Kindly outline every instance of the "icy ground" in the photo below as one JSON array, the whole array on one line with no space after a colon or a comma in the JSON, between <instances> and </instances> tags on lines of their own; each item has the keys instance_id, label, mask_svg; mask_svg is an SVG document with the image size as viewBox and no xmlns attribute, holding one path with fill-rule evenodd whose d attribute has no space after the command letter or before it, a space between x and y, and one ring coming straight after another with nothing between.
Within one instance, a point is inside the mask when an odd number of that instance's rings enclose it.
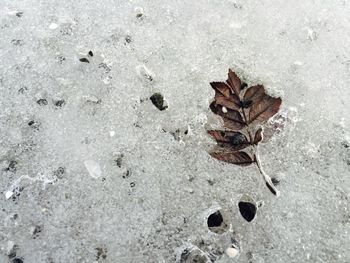
<instances>
[{"instance_id":1,"label":"icy ground","mask_svg":"<svg viewBox=\"0 0 350 263\"><path fill-rule=\"evenodd\" d=\"M109 262L113 263L146 262L205 262L209 258L216 262L249 262L253 263L290 262L350 262L350 129L350 2L345 0L308 1L256 0L131 1L113 0L94 1L76 0L0 0L0 185L1 191L0 262L51 263ZM279 180L280 197L276 198L266 189L256 168L223 164L211 158L207 153L213 143L205 132L220 122L207 107L214 94L208 82L225 80L229 66L250 84L264 83L271 94L283 96L282 110L270 125L279 127L274 137L261 146L261 158L267 173ZM256 218L248 223L241 215L237 204L244 193L254 199L258 207ZM219 209L224 221L221 230L208 229L207 218ZM163 95L166 102L157 109L150 98L155 92Z\"/></svg>"}]
</instances>

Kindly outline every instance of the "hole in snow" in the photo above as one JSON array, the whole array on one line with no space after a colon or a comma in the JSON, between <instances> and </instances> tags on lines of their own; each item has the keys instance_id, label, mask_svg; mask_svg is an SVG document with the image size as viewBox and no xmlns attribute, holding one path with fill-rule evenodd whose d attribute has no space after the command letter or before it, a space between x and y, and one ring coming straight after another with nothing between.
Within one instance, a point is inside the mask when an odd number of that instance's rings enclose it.
<instances>
[{"instance_id":1,"label":"hole in snow","mask_svg":"<svg viewBox=\"0 0 350 263\"><path fill-rule=\"evenodd\" d=\"M238 205L239 206L239 210L242 216L246 221L250 222L255 218L257 210L256 202L249 196L247 195L243 195Z\"/></svg>"},{"instance_id":2,"label":"hole in snow","mask_svg":"<svg viewBox=\"0 0 350 263\"><path fill-rule=\"evenodd\" d=\"M215 233L220 234L224 233L226 230L227 226L224 222L224 219L220 211L218 210L210 215L207 220L207 225L210 230Z\"/></svg>"}]
</instances>

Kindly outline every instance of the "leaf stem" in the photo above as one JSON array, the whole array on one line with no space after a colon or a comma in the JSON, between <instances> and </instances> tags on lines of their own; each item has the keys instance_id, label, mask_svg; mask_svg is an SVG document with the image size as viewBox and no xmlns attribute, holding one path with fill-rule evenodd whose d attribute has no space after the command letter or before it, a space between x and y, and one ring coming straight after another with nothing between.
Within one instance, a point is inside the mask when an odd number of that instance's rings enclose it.
<instances>
[{"instance_id":1,"label":"leaf stem","mask_svg":"<svg viewBox=\"0 0 350 263\"><path fill-rule=\"evenodd\" d=\"M253 154L254 160L256 164L261 175L262 175L266 185L271 192L275 195L277 196L279 195L279 191L276 188L272 182L271 177L264 172L260 159L258 151L258 144L255 145L254 142L253 136L248 124L247 117L245 113L244 108L242 108L243 117L246 124L247 130L249 137L249 141L250 143L253 147L255 151Z\"/></svg>"},{"instance_id":2,"label":"leaf stem","mask_svg":"<svg viewBox=\"0 0 350 263\"><path fill-rule=\"evenodd\" d=\"M279 196L279 192L276 188L272 182L271 177L265 173L262 167L260 159L258 152L258 144L256 147L256 151L254 155L254 159L259 171L263 177L264 181L265 181L266 185L269 189L274 195Z\"/></svg>"}]
</instances>

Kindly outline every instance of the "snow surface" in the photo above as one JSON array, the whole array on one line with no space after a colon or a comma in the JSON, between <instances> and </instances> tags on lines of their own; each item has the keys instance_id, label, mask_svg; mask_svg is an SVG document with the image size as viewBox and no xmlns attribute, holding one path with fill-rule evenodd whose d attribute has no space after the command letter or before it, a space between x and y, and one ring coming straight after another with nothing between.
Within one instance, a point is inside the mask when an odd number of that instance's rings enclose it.
<instances>
[{"instance_id":1,"label":"snow surface","mask_svg":"<svg viewBox=\"0 0 350 263\"><path fill-rule=\"evenodd\" d=\"M194 262L194 257L217 262L350 262L350 134L349 130L350 112L350 5L349 1L273 0L260 1L254 0L139 1L29 0L0 0L0 185L1 189L0 262L8 262L19 257L26 263L127 262L176 262ZM279 130L266 144L259 147L265 172L279 179L280 198L275 198L265 187L256 168L226 165L211 158L207 153L213 143L206 134L206 128L219 127L219 119L211 114L208 106L214 94L208 82L225 80L229 66L250 84L264 83L271 94L283 96L282 112L270 124ZM248 224L239 213L238 203L243 193L252 196L260 205L255 219ZM227 227L223 234L215 234L207 227L207 217L220 209ZM153 93L162 93L168 108L161 111L148 99Z\"/></svg>"}]
</instances>

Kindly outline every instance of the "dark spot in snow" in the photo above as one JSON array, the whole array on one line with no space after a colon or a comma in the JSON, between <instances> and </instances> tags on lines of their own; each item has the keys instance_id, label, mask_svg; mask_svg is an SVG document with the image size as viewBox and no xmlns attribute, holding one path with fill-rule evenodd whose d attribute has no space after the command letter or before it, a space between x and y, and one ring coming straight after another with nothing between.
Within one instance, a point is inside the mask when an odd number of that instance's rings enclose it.
<instances>
[{"instance_id":1,"label":"dark spot in snow","mask_svg":"<svg viewBox=\"0 0 350 263\"><path fill-rule=\"evenodd\" d=\"M248 202L240 201L238 205L239 206L239 210L242 216L246 221L251 222L255 217L257 209L255 204Z\"/></svg>"},{"instance_id":2,"label":"dark spot in snow","mask_svg":"<svg viewBox=\"0 0 350 263\"><path fill-rule=\"evenodd\" d=\"M115 160L116 165L120 168L122 166L123 160L124 155L122 154L120 154Z\"/></svg>"},{"instance_id":3,"label":"dark spot in snow","mask_svg":"<svg viewBox=\"0 0 350 263\"><path fill-rule=\"evenodd\" d=\"M54 105L57 107L61 107L65 105L66 103L67 102L63 99L55 99L57 100L53 100Z\"/></svg>"},{"instance_id":4,"label":"dark spot in snow","mask_svg":"<svg viewBox=\"0 0 350 263\"><path fill-rule=\"evenodd\" d=\"M180 129L176 129L178 130L175 130L175 132L170 132L173 136L176 141L180 141L181 137L180 134Z\"/></svg>"},{"instance_id":5,"label":"dark spot in snow","mask_svg":"<svg viewBox=\"0 0 350 263\"><path fill-rule=\"evenodd\" d=\"M223 222L223 218L221 213L219 212L221 211L217 211L215 212L208 217L207 224L209 228L213 227L217 227L221 226L221 225Z\"/></svg>"},{"instance_id":6,"label":"dark spot in snow","mask_svg":"<svg viewBox=\"0 0 350 263\"><path fill-rule=\"evenodd\" d=\"M48 104L48 101L45 99L39 99L38 101L37 99L37 104L41 106L44 106Z\"/></svg>"},{"instance_id":7,"label":"dark spot in snow","mask_svg":"<svg viewBox=\"0 0 350 263\"><path fill-rule=\"evenodd\" d=\"M130 177L131 175L131 171L129 168L122 177L125 179L126 178Z\"/></svg>"},{"instance_id":8,"label":"dark spot in snow","mask_svg":"<svg viewBox=\"0 0 350 263\"><path fill-rule=\"evenodd\" d=\"M280 183L280 180L278 178L274 177L271 178L272 183L276 186Z\"/></svg>"},{"instance_id":9,"label":"dark spot in snow","mask_svg":"<svg viewBox=\"0 0 350 263\"><path fill-rule=\"evenodd\" d=\"M23 263L24 262L22 258L13 258L11 262L12 263Z\"/></svg>"},{"instance_id":10,"label":"dark spot in snow","mask_svg":"<svg viewBox=\"0 0 350 263\"><path fill-rule=\"evenodd\" d=\"M18 91L18 92L23 94L24 92L28 90L29 89L25 86L23 87L21 87Z\"/></svg>"},{"instance_id":11,"label":"dark spot in snow","mask_svg":"<svg viewBox=\"0 0 350 263\"><path fill-rule=\"evenodd\" d=\"M67 59L65 57L61 55L58 55L55 57L56 61L57 61L61 64Z\"/></svg>"},{"instance_id":12,"label":"dark spot in snow","mask_svg":"<svg viewBox=\"0 0 350 263\"><path fill-rule=\"evenodd\" d=\"M125 38L125 42L127 43L131 43L132 41L132 39L130 35L127 35Z\"/></svg>"},{"instance_id":13,"label":"dark spot in snow","mask_svg":"<svg viewBox=\"0 0 350 263\"><path fill-rule=\"evenodd\" d=\"M24 44L23 40L16 39L12 39L11 42L13 45L18 46L22 46Z\"/></svg>"},{"instance_id":14,"label":"dark spot in snow","mask_svg":"<svg viewBox=\"0 0 350 263\"><path fill-rule=\"evenodd\" d=\"M94 249L97 251L96 258L97 261L101 259L102 257L102 259L106 259L107 257L107 250L108 249L99 247Z\"/></svg>"},{"instance_id":15,"label":"dark spot in snow","mask_svg":"<svg viewBox=\"0 0 350 263\"><path fill-rule=\"evenodd\" d=\"M37 122L33 120L32 120L28 122L28 126L29 126L34 129L37 130L39 130L40 124Z\"/></svg>"},{"instance_id":16,"label":"dark spot in snow","mask_svg":"<svg viewBox=\"0 0 350 263\"><path fill-rule=\"evenodd\" d=\"M12 200L15 201L16 201L21 194L21 193L24 189L24 187L15 187L17 188L13 189L13 193L14 193L12 196Z\"/></svg>"},{"instance_id":17,"label":"dark spot in snow","mask_svg":"<svg viewBox=\"0 0 350 263\"><path fill-rule=\"evenodd\" d=\"M32 233L34 239L36 239L38 237L39 233L43 232L42 231L42 227L40 226L35 226Z\"/></svg>"},{"instance_id":18,"label":"dark spot in snow","mask_svg":"<svg viewBox=\"0 0 350 263\"><path fill-rule=\"evenodd\" d=\"M343 147L347 149L348 147L349 149L350 145L347 141L342 141L341 143Z\"/></svg>"},{"instance_id":19,"label":"dark spot in snow","mask_svg":"<svg viewBox=\"0 0 350 263\"><path fill-rule=\"evenodd\" d=\"M208 184L211 186L212 186L216 183L215 182L211 180L207 180Z\"/></svg>"},{"instance_id":20,"label":"dark spot in snow","mask_svg":"<svg viewBox=\"0 0 350 263\"><path fill-rule=\"evenodd\" d=\"M18 17L22 17L23 13L24 12L20 11L16 13L17 18Z\"/></svg>"},{"instance_id":21,"label":"dark spot in snow","mask_svg":"<svg viewBox=\"0 0 350 263\"><path fill-rule=\"evenodd\" d=\"M136 183L135 185L135 182L131 182L130 185L132 188L135 187Z\"/></svg>"},{"instance_id":22,"label":"dark spot in snow","mask_svg":"<svg viewBox=\"0 0 350 263\"><path fill-rule=\"evenodd\" d=\"M63 167L59 167L58 169L53 172L54 176L58 178L58 179L62 179L65 173L65 168Z\"/></svg>"},{"instance_id":23,"label":"dark spot in snow","mask_svg":"<svg viewBox=\"0 0 350 263\"><path fill-rule=\"evenodd\" d=\"M150 99L155 106L161 111L162 111L168 108L167 104L166 106L165 103L164 98L162 94L158 93L154 93L150 98Z\"/></svg>"},{"instance_id":24,"label":"dark spot in snow","mask_svg":"<svg viewBox=\"0 0 350 263\"><path fill-rule=\"evenodd\" d=\"M93 52L90 50L88 53L89 56L92 57L93 57Z\"/></svg>"},{"instance_id":25,"label":"dark spot in snow","mask_svg":"<svg viewBox=\"0 0 350 263\"><path fill-rule=\"evenodd\" d=\"M17 161L13 160L10 160L9 163L8 167L4 169L6 170L4 171L15 172L16 172L17 168L16 169Z\"/></svg>"},{"instance_id":26,"label":"dark spot in snow","mask_svg":"<svg viewBox=\"0 0 350 263\"><path fill-rule=\"evenodd\" d=\"M79 61L82 62L86 63L90 63L88 59L86 58L80 58Z\"/></svg>"}]
</instances>

